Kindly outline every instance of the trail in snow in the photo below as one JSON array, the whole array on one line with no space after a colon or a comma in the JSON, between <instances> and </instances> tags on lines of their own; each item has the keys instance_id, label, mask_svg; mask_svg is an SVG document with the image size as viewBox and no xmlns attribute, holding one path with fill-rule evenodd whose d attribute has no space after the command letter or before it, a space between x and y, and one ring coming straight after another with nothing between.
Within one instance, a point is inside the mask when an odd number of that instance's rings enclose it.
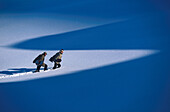
<instances>
[{"instance_id":1,"label":"trail in snow","mask_svg":"<svg viewBox=\"0 0 170 112\"><path fill-rule=\"evenodd\" d=\"M67 75L68 74L77 72L84 71L97 68L111 65L125 62L130 61L137 59L155 54L159 52L160 51L154 50L83 50L85 51L78 50L74 50L70 51L70 50L64 52L63 57L62 68L53 71L53 70L47 72L43 72L37 73L35 74L30 72L34 69L31 67L35 67L36 70L36 65L32 63L33 62L29 60L33 60L37 54L41 53L43 51L30 51L24 50L8 49L6 48L3 53L4 59L4 64L1 69L0 74L0 83L4 83L21 81L30 80L48 77L63 75ZM45 63L49 66L47 67L53 67L53 63L49 62L48 60L54 53L55 55L55 51L48 51L45 59ZM13 57L17 57L17 59L15 60L11 59L11 54ZM8 60L8 63L5 63L6 60ZM26 74L22 72L27 71ZM32 54L31 56L29 55Z\"/></svg>"}]
</instances>

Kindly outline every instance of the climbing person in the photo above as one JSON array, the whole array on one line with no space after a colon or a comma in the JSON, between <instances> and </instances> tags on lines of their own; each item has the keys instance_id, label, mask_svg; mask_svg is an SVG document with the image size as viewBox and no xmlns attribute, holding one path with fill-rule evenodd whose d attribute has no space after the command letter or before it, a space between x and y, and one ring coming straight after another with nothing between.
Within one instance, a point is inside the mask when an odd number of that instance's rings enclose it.
<instances>
[{"instance_id":1,"label":"climbing person","mask_svg":"<svg viewBox=\"0 0 170 112\"><path fill-rule=\"evenodd\" d=\"M61 61L62 55L64 51L62 48L59 52L58 52L53 56L49 59L49 61L54 62L54 66L53 69L60 68L61 66L60 61L61 63L62 59Z\"/></svg>"},{"instance_id":2,"label":"climbing person","mask_svg":"<svg viewBox=\"0 0 170 112\"><path fill-rule=\"evenodd\" d=\"M47 70L47 66L48 68L47 64L44 63L45 56L48 54L45 52L44 52L41 54L33 60L33 64L34 62L37 66L37 68L35 72L39 72L42 65L44 67L44 71Z\"/></svg>"}]
</instances>

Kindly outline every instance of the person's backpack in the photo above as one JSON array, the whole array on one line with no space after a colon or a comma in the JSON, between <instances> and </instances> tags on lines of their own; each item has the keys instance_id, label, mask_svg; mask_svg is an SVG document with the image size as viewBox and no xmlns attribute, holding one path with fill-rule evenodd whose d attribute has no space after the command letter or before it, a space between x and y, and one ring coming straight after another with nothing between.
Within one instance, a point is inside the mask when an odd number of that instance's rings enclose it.
<instances>
[{"instance_id":1,"label":"person's backpack","mask_svg":"<svg viewBox=\"0 0 170 112\"><path fill-rule=\"evenodd\" d=\"M56 57L59 56L59 53L57 53L48 60L50 61L52 62L55 61Z\"/></svg>"},{"instance_id":2,"label":"person's backpack","mask_svg":"<svg viewBox=\"0 0 170 112\"><path fill-rule=\"evenodd\" d=\"M48 60L52 62L55 60L55 55L53 56Z\"/></svg>"},{"instance_id":3,"label":"person's backpack","mask_svg":"<svg viewBox=\"0 0 170 112\"><path fill-rule=\"evenodd\" d=\"M37 63L35 62L43 55L40 55L34 59L33 62L33 63Z\"/></svg>"}]
</instances>

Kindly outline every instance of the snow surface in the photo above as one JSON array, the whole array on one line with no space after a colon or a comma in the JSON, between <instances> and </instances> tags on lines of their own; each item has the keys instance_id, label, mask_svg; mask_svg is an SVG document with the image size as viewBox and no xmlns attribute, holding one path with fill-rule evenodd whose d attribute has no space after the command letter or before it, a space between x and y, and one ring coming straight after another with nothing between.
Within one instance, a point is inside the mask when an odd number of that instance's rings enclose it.
<instances>
[{"instance_id":1,"label":"snow surface","mask_svg":"<svg viewBox=\"0 0 170 112\"><path fill-rule=\"evenodd\" d=\"M166 0L77 0L0 0L0 98L0 112L169 112L170 108L169 103L170 95L170 59L170 49L169 45L170 41L170 12L170 2ZM37 68L32 62L36 56L45 51L48 53L45 61L51 69L54 65L47 60L61 48L65 50L63 55L62 68L44 72L42 67L41 72L33 74L30 72Z\"/></svg>"},{"instance_id":2,"label":"snow surface","mask_svg":"<svg viewBox=\"0 0 170 112\"><path fill-rule=\"evenodd\" d=\"M0 51L3 52L0 57L1 57L0 63L4 63L0 67L0 82L3 83L29 80L42 78L61 75L88 70L105 66L124 62L136 59L154 54L158 52L157 50L140 49L140 50L99 50L65 50L63 57L63 61L62 63L63 69L59 69L56 71L52 71L40 73L32 74L29 72L35 70L36 66L31 61L38 55L44 52L44 50L28 50L11 48L10 45L21 42L25 42L26 40L39 38L41 36L57 34L60 34L82 30L105 25L109 24L118 23L127 20L125 19L109 20L105 20L92 18L88 18L76 17L60 15L38 14L6 14L2 15L1 14L0 23L5 26L1 28L0 32L2 37L0 43L1 46L6 46L0 48ZM55 50L51 50L53 51L48 50L47 52L48 54L46 58L45 63L47 63L50 68L54 65L48 61L50 57L54 55L54 54L59 51ZM70 44L77 38L71 38ZM46 45L41 45L41 41L40 43L36 43L40 46L44 47ZM50 43L42 43L45 44L55 44L54 40L54 43L50 42ZM55 40L56 44L60 43ZM8 33L9 29L12 32ZM55 16L58 19L54 19ZM48 37L46 41L48 42ZM34 46L33 44L29 46ZM49 49L49 47L46 48ZM66 41L68 40L63 40Z\"/></svg>"},{"instance_id":3,"label":"snow surface","mask_svg":"<svg viewBox=\"0 0 170 112\"><path fill-rule=\"evenodd\" d=\"M1 66L0 77L0 82L12 82L36 79L54 76L63 75L76 72L97 68L105 66L124 62L136 59L154 54L158 52L159 51L149 50L81 50L83 51L78 50L74 50L74 51L69 50L64 51L63 58L62 67L60 69L52 71L36 73L31 73L29 72L35 70L36 66L32 63L33 59L39 54L43 52L44 51L34 51L20 50L5 48L0 48L3 53L1 56L3 60L1 60L1 63L3 63L3 66ZM53 67L53 63L51 63L48 61L50 57L54 55L57 51L48 51L48 55L46 57L45 63L47 63L49 67ZM24 72L28 72L29 73L24 73Z\"/></svg>"},{"instance_id":4,"label":"snow surface","mask_svg":"<svg viewBox=\"0 0 170 112\"><path fill-rule=\"evenodd\" d=\"M126 21L128 19L116 19L118 18L112 19L107 19L88 17L70 15L58 14L52 14L44 13L46 14L36 13L25 13L21 14L15 13L10 14L6 13L0 15L0 25L1 23L0 31L1 37L0 46L3 46L15 43L29 39L35 38L43 36L55 34L59 34L88 28L102 25L112 23L117 23L122 21Z\"/></svg>"}]
</instances>

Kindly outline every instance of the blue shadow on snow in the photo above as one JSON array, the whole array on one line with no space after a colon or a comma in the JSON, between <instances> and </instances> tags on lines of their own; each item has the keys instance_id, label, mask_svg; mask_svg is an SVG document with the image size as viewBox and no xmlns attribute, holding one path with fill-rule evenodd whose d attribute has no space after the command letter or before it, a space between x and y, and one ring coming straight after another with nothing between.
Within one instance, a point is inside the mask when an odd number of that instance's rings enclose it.
<instances>
[{"instance_id":1,"label":"blue shadow on snow","mask_svg":"<svg viewBox=\"0 0 170 112\"><path fill-rule=\"evenodd\" d=\"M2 106L1 110L5 110L7 111L11 109L15 110L15 108L19 109L18 112L25 112L38 111L45 112L49 111L68 112L68 111L73 112L114 112L150 112L155 110L155 108L160 112L161 106L159 102L162 101L162 97L166 92L163 91L165 86L169 80L169 71L168 67L169 63L165 58L170 57L164 54L159 53L159 54L127 62L98 68L79 72L61 76L45 78L44 79L34 80L23 82L9 83L5 84L1 84L0 89L4 92L0 92L0 96L11 96L7 101L6 98L2 97L0 105L7 105L11 102L11 105L15 105L10 108L6 108ZM169 112L169 106L166 106L166 108L163 108L164 112ZM167 104L163 100L162 105Z\"/></svg>"},{"instance_id":2,"label":"blue shadow on snow","mask_svg":"<svg viewBox=\"0 0 170 112\"><path fill-rule=\"evenodd\" d=\"M19 73L29 72L35 70L35 67L34 69L32 68L13 68L9 69L5 71L0 71L0 74L11 75Z\"/></svg>"},{"instance_id":3,"label":"blue shadow on snow","mask_svg":"<svg viewBox=\"0 0 170 112\"><path fill-rule=\"evenodd\" d=\"M163 21L163 17L159 15L151 15L153 16L146 17L142 17L134 18L134 19L122 22L108 24L90 28L74 31L63 33L61 34L51 35L39 37L32 39L27 40L7 46L9 47L21 49L38 50L57 50L62 48L66 50L83 50L104 49L160 49L166 49L168 48L170 39L169 38L170 33L167 30L163 29L167 27L165 22Z\"/></svg>"}]
</instances>

